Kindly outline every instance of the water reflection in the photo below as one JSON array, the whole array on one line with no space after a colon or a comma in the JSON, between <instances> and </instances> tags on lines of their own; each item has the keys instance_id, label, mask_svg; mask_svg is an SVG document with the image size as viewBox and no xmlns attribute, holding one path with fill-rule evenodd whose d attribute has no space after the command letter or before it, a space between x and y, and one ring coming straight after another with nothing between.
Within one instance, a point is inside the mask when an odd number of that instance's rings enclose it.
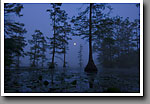
<instances>
[{"instance_id":1,"label":"water reflection","mask_svg":"<svg viewBox=\"0 0 150 104\"><path fill-rule=\"evenodd\" d=\"M51 80L51 86L53 86L54 82L54 68L52 68L51 70L50 68Z\"/></svg>"},{"instance_id":2,"label":"water reflection","mask_svg":"<svg viewBox=\"0 0 150 104\"><path fill-rule=\"evenodd\" d=\"M66 92L66 87L65 80L65 76L66 68L63 68L63 69L60 75L60 80L61 84L60 82L61 87L60 88L60 92Z\"/></svg>"},{"instance_id":3,"label":"water reflection","mask_svg":"<svg viewBox=\"0 0 150 104\"><path fill-rule=\"evenodd\" d=\"M122 79L115 74L111 73L110 75L111 70L107 70L107 73L103 71L99 71L98 73L85 73L83 69L84 68L75 68L77 69L70 68L62 69L64 68L60 69L51 69L39 70L35 69L25 70L5 70L5 92L102 92L107 91L112 92L112 90L116 92L119 88L120 91L129 92L138 92L139 90L139 86L138 88L139 83L138 76L136 77L131 77L127 79L129 80Z\"/></svg>"},{"instance_id":4,"label":"water reflection","mask_svg":"<svg viewBox=\"0 0 150 104\"><path fill-rule=\"evenodd\" d=\"M92 88L90 89L94 88L94 81L96 77L97 73L86 73L86 74L88 78L89 84L89 88Z\"/></svg>"}]
</instances>

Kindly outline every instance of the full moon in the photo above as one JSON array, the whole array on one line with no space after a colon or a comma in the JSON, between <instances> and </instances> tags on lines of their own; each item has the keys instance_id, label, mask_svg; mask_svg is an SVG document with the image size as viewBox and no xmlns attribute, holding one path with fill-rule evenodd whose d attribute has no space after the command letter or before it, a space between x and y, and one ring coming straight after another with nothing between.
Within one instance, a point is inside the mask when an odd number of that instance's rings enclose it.
<instances>
[{"instance_id":1,"label":"full moon","mask_svg":"<svg viewBox=\"0 0 150 104\"><path fill-rule=\"evenodd\" d=\"M74 43L74 46L76 46L76 43Z\"/></svg>"}]
</instances>

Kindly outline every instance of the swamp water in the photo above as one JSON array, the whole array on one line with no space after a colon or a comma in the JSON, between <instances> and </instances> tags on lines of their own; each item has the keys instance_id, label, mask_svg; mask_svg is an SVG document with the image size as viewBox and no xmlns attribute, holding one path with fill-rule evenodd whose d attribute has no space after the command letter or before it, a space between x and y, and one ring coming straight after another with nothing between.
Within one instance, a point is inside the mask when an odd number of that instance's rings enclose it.
<instances>
[{"instance_id":1,"label":"swamp water","mask_svg":"<svg viewBox=\"0 0 150 104\"><path fill-rule=\"evenodd\" d=\"M72 68L61 69L59 68L53 70L51 69L23 69L19 68L21 69L5 69L4 88L5 93L17 93L22 92L26 93L35 92L40 93L63 92L139 92L139 74L137 69L128 70L112 69L104 69L97 72L97 74L89 74L84 72L83 69L77 68L78 69Z\"/></svg>"}]
</instances>

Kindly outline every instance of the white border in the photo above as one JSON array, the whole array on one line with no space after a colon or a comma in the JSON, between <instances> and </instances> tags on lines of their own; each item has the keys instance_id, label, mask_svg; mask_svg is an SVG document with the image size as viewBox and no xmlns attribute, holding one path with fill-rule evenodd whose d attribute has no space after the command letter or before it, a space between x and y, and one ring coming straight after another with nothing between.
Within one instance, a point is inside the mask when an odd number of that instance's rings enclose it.
<instances>
[{"instance_id":1,"label":"white border","mask_svg":"<svg viewBox=\"0 0 150 104\"><path fill-rule=\"evenodd\" d=\"M81 0L83 1L79 0L1 0L1 96L143 96L143 0ZM4 3L140 3L140 93L4 93Z\"/></svg>"}]
</instances>

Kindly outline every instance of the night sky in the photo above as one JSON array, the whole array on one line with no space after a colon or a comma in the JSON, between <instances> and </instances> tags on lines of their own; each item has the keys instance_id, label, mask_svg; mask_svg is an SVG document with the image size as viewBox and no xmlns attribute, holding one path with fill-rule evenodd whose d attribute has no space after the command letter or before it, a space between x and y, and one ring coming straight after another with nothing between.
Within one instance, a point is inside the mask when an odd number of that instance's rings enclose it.
<instances>
[{"instance_id":1,"label":"night sky","mask_svg":"<svg viewBox=\"0 0 150 104\"><path fill-rule=\"evenodd\" d=\"M25 34L23 35L26 37L26 41L27 40L31 39L32 36L30 35L34 34L35 29L39 29L44 35L49 37L53 35L53 32L52 27L50 24L50 20L49 13L45 11L49 8L50 8L50 4L23 4L24 8L21 12L24 15L20 18L16 17L16 20L21 22L25 24L25 27L28 32ZM67 61L69 66L74 67L78 66L79 61L78 60L78 53L80 44L84 45L83 46L83 61L84 65L83 66L84 68L88 61L88 42L84 40L80 39L81 37L74 36L73 35L72 40L69 41L69 48L66 61ZM120 16L124 18L129 17L129 18L132 22L134 19L139 19L139 12L140 12L139 8L136 7L135 4L110 4L113 9L111 15L112 16ZM87 4L62 4L61 9L65 10L68 14L69 17L75 16L80 12L78 8L83 7L83 8L87 6ZM29 66L30 61L28 56L27 56L21 59L21 66ZM56 58L55 59L55 60L59 66L62 66L63 64L64 63L60 60ZM51 56L48 51L49 51L48 49L47 54L48 62L52 61L50 60ZM95 64L99 64L98 63L96 60L96 54L93 54L94 58ZM25 51L29 51L30 47L28 44L25 49ZM76 43L76 45L73 44Z\"/></svg>"}]
</instances>

